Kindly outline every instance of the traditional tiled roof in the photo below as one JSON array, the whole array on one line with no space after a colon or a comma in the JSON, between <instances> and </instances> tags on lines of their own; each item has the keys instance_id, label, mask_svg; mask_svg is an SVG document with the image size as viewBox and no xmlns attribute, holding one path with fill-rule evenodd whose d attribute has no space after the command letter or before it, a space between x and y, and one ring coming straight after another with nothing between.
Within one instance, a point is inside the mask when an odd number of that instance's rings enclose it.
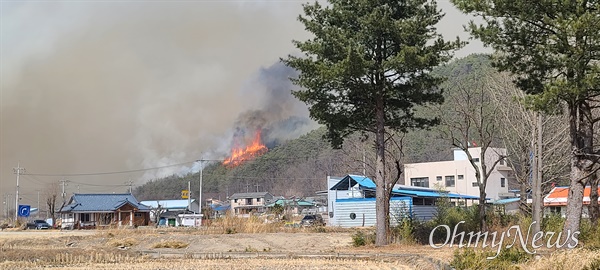
<instances>
[{"instance_id":1,"label":"traditional tiled roof","mask_svg":"<svg viewBox=\"0 0 600 270\"><path fill-rule=\"evenodd\" d=\"M74 194L69 201L69 203L63 207L60 212L111 212L115 211L126 204L130 204L135 208L142 212L149 211L149 207L139 203L132 194L127 193L125 194Z\"/></svg>"}]
</instances>

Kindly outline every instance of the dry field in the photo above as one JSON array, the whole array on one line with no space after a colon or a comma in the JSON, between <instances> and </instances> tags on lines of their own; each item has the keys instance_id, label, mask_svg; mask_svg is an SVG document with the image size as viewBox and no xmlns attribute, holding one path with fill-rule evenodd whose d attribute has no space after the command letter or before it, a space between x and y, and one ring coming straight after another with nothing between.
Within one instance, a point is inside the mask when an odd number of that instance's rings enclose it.
<instances>
[{"instance_id":1,"label":"dry field","mask_svg":"<svg viewBox=\"0 0 600 270\"><path fill-rule=\"evenodd\" d=\"M278 233L265 232L222 234L211 234L193 229L121 229L90 231L6 231L0 232L0 269L201 269L444 269L452 259L453 250L447 248L435 249L428 246L412 245L391 245L380 249L372 246L352 247L351 242L353 231L342 230L319 232L302 228ZM598 252L582 250L573 250L540 257L534 261L519 265L514 265L515 269L582 269L572 261L585 262L598 256Z\"/></svg>"}]
</instances>

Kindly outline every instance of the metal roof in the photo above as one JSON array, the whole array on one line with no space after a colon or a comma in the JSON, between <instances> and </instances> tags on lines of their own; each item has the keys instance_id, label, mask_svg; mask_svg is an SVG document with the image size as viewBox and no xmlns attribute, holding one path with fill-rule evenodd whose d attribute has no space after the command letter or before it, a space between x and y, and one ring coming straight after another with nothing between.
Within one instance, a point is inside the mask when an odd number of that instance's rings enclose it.
<instances>
[{"instance_id":1,"label":"metal roof","mask_svg":"<svg viewBox=\"0 0 600 270\"><path fill-rule=\"evenodd\" d=\"M187 209L188 205L188 200L186 199L182 199L184 200L153 200L141 201L140 203L144 205L148 206L152 208L157 208L159 204L160 204L163 209ZM195 203L196 199L191 199L191 203Z\"/></svg>"},{"instance_id":2,"label":"metal roof","mask_svg":"<svg viewBox=\"0 0 600 270\"><path fill-rule=\"evenodd\" d=\"M301 206L309 206L307 207L314 206L314 204L313 203L302 200L283 199L279 199L273 203L267 205L267 207L272 207L276 205L281 205L296 206L294 205Z\"/></svg>"},{"instance_id":3,"label":"metal roof","mask_svg":"<svg viewBox=\"0 0 600 270\"><path fill-rule=\"evenodd\" d=\"M251 192L249 193L236 193L231 196L230 199L250 198L262 198L266 196L267 194L270 195L270 193L268 192Z\"/></svg>"},{"instance_id":4,"label":"metal roof","mask_svg":"<svg viewBox=\"0 0 600 270\"><path fill-rule=\"evenodd\" d=\"M74 194L69 201L69 204L63 207L60 212L111 212L115 211L124 205L129 204L138 209L138 211L149 211L150 209L145 205L139 203L131 193L127 193L125 194Z\"/></svg>"},{"instance_id":5,"label":"metal roof","mask_svg":"<svg viewBox=\"0 0 600 270\"><path fill-rule=\"evenodd\" d=\"M513 202L517 202L520 201L520 198L516 197L518 198L510 198L498 200L492 203L495 204L499 205L511 203Z\"/></svg>"},{"instance_id":6,"label":"metal roof","mask_svg":"<svg viewBox=\"0 0 600 270\"><path fill-rule=\"evenodd\" d=\"M444 197L455 199L479 199L479 196L465 195L456 193L439 191L434 189L419 187L405 186L397 185L392 191L393 195L398 195L414 197L429 197L433 198ZM357 184L359 185L361 189L370 190L375 190L376 187L374 182L369 178L365 176L355 175L348 175L345 177L332 187L331 190L347 190Z\"/></svg>"}]
</instances>

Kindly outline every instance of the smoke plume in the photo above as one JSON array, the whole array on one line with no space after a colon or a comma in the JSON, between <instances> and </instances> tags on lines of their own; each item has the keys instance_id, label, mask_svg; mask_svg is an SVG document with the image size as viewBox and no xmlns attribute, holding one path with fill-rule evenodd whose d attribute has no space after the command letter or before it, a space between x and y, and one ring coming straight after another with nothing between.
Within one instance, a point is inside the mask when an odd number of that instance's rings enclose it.
<instances>
[{"instance_id":1,"label":"smoke plume","mask_svg":"<svg viewBox=\"0 0 600 270\"><path fill-rule=\"evenodd\" d=\"M31 2L3 4L3 21L2 68L0 193L14 192L14 176L11 171L19 161L28 173L64 174L121 171L170 165L200 159L222 159L228 154L234 130L260 120L272 141L286 139L308 126L281 124L295 117L306 120L306 107L291 96L287 77L295 73L277 62L279 58L293 51L291 39L303 39L307 35L301 24L293 20L301 11L300 3L268 2L126 2ZM199 169L198 164L189 163L182 166L133 173L61 177L23 176L21 180L22 194L32 194L46 185L62 179L70 180L66 192L74 192L78 185L81 192L124 192L127 187L108 187L103 185L124 184L130 181L139 184L148 179Z\"/></svg>"}]
</instances>

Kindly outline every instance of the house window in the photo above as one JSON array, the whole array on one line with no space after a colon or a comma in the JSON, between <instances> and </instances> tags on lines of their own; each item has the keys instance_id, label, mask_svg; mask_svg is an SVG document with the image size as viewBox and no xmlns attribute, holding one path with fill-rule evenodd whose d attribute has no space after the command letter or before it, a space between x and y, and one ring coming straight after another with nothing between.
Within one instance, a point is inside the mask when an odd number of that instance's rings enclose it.
<instances>
[{"instance_id":1,"label":"house window","mask_svg":"<svg viewBox=\"0 0 600 270\"><path fill-rule=\"evenodd\" d=\"M549 209L550 213L555 214L561 214L561 207L559 206L550 206Z\"/></svg>"},{"instance_id":2,"label":"house window","mask_svg":"<svg viewBox=\"0 0 600 270\"><path fill-rule=\"evenodd\" d=\"M257 198L257 202L261 202L261 198Z\"/></svg>"},{"instance_id":3,"label":"house window","mask_svg":"<svg viewBox=\"0 0 600 270\"><path fill-rule=\"evenodd\" d=\"M448 187L455 187L455 178L452 174L452 176L445 176L445 186Z\"/></svg>"},{"instance_id":4,"label":"house window","mask_svg":"<svg viewBox=\"0 0 600 270\"><path fill-rule=\"evenodd\" d=\"M499 165L503 165L501 166L505 165L505 163L504 159L502 159L499 161Z\"/></svg>"},{"instance_id":5,"label":"house window","mask_svg":"<svg viewBox=\"0 0 600 270\"><path fill-rule=\"evenodd\" d=\"M83 222L87 222L91 221L91 218L89 213L81 213L80 216L80 221Z\"/></svg>"},{"instance_id":6,"label":"house window","mask_svg":"<svg viewBox=\"0 0 600 270\"><path fill-rule=\"evenodd\" d=\"M436 176L436 181L442 181L442 176Z\"/></svg>"},{"instance_id":7,"label":"house window","mask_svg":"<svg viewBox=\"0 0 600 270\"><path fill-rule=\"evenodd\" d=\"M143 213L139 212L136 212L134 215L134 217L139 217L139 218L143 217Z\"/></svg>"},{"instance_id":8,"label":"house window","mask_svg":"<svg viewBox=\"0 0 600 270\"><path fill-rule=\"evenodd\" d=\"M506 179L505 178L501 178L500 181L501 187L506 187Z\"/></svg>"},{"instance_id":9,"label":"house window","mask_svg":"<svg viewBox=\"0 0 600 270\"><path fill-rule=\"evenodd\" d=\"M412 186L421 187L429 187L429 178L427 177L421 177L417 178L411 178L411 184Z\"/></svg>"},{"instance_id":10,"label":"house window","mask_svg":"<svg viewBox=\"0 0 600 270\"><path fill-rule=\"evenodd\" d=\"M252 205L253 203L252 202L252 198L247 198L246 201L246 205Z\"/></svg>"},{"instance_id":11,"label":"house window","mask_svg":"<svg viewBox=\"0 0 600 270\"><path fill-rule=\"evenodd\" d=\"M478 187L478 183L476 182L472 182L472 187Z\"/></svg>"},{"instance_id":12,"label":"house window","mask_svg":"<svg viewBox=\"0 0 600 270\"><path fill-rule=\"evenodd\" d=\"M234 203L237 203L238 201L238 199L234 199Z\"/></svg>"},{"instance_id":13,"label":"house window","mask_svg":"<svg viewBox=\"0 0 600 270\"><path fill-rule=\"evenodd\" d=\"M458 175L458 180L463 180L464 179L464 175Z\"/></svg>"}]
</instances>

